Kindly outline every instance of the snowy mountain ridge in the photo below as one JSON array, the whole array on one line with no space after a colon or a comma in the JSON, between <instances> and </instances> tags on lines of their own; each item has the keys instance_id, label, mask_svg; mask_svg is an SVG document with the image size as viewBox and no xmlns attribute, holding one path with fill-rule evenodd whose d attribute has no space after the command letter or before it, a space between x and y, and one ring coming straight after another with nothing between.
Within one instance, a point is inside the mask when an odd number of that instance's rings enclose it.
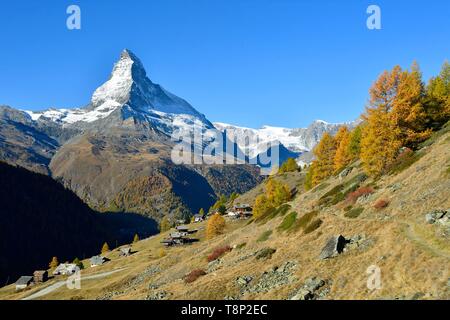
<instances>
[{"instance_id":1,"label":"snowy mountain ridge","mask_svg":"<svg viewBox=\"0 0 450 320\"><path fill-rule=\"evenodd\" d=\"M321 120L316 120L310 124L307 128L291 128L277 127L265 125L259 129L248 128L220 122L213 122L214 126L219 130L226 133L231 139L235 139L239 147L243 150L246 146L250 151L250 156L253 157L265 150L265 146L271 142L278 142L284 145L290 151L301 153L311 151L325 132L332 134L336 133L340 126L346 125L351 128L360 123L358 121L343 123L331 123Z\"/></svg>"},{"instance_id":2,"label":"snowy mountain ridge","mask_svg":"<svg viewBox=\"0 0 450 320\"><path fill-rule=\"evenodd\" d=\"M110 78L94 91L90 102L86 107L71 109L50 109L40 112L24 110L34 122L44 118L65 126L69 126L76 123L92 123L98 120L105 119L117 110L120 110L122 119L135 116L145 120L168 133L172 132L176 127L192 125L194 123L205 126L207 128L213 128L212 124L207 120L205 116L193 108L188 102L166 90L161 86L152 82L148 77L141 61L130 50L125 49L121 54L119 59L114 66Z\"/></svg>"}]
</instances>

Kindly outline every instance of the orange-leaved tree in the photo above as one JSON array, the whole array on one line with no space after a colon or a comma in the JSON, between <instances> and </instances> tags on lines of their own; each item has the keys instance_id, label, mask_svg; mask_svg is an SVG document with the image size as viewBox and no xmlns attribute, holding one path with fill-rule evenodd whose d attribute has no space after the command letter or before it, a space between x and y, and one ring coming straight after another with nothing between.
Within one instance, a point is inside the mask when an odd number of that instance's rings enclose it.
<instances>
[{"instance_id":1,"label":"orange-leaved tree","mask_svg":"<svg viewBox=\"0 0 450 320\"><path fill-rule=\"evenodd\" d=\"M215 238L214 237L223 233L225 228L225 219L219 214L213 214L208 220L206 230L206 237L209 239Z\"/></svg>"},{"instance_id":2,"label":"orange-leaved tree","mask_svg":"<svg viewBox=\"0 0 450 320\"><path fill-rule=\"evenodd\" d=\"M335 137L336 145L337 147L334 159L334 167L335 171L339 171L352 161L352 157L349 150L350 138L350 132L346 126L341 126Z\"/></svg>"},{"instance_id":3,"label":"orange-leaved tree","mask_svg":"<svg viewBox=\"0 0 450 320\"><path fill-rule=\"evenodd\" d=\"M314 148L313 152L317 159L314 162L314 169L312 173L312 186L319 184L323 180L327 178L333 174L334 170L334 159L336 152L336 142L333 136L328 133L324 133L318 145Z\"/></svg>"}]
</instances>

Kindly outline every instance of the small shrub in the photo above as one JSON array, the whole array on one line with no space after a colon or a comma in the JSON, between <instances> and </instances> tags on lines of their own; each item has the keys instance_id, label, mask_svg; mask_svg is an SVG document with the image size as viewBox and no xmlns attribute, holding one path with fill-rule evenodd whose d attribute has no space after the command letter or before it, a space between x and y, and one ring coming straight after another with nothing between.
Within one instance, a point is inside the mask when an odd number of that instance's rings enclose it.
<instances>
[{"instance_id":1,"label":"small shrub","mask_svg":"<svg viewBox=\"0 0 450 320\"><path fill-rule=\"evenodd\" d=\"M261 250L256 254L256 258L257 260L264 259L270 259L272 256L276 251L276 249L270 248L265 248Z\"/></svg>"},{"instance_id":2,"label":"small shrub","mask_svg":"<svg viewBox=\"0 0 450 320\"><path fill-rule=\"evenodd\" d=\"M324 182L320 184L316 187L314 189L312 192L316 192L321 191L327 188L330 184L326 182Z\"/></svg>"},{"instance_id":3,"label":"small shrub","mask_svg":"<svg viewBox=\"0 0 450 320\"><path fill-rule=\"evenodd\" d=\"M315 219L309 224L307 226L304 230L304 233L307 234L308 234L314 231L320 227L323 222L321 219Z\"/></svg>"},{"instance_id":4,"label":"small shrub","mask_svg":"<svg viewBox=\"0 0 450 320\"><path fill-rule=\"evenodd\" d=\"M360 197L368 195L373 193L374 191L375 190L371 187L361 187L356 190L357 191L352 192L347 195L347 201L350 203L355 203Z\"/></svg>"},{"instance_id":5,"label":"small shrub","mask_svg":"<svg viewBox=\"0 0 450 320\"><path fill-rule=\"evenodd\" d=\"M268 239L272 233L272 230L266 230L268 231L264 231L257 240L257 242L263 242L267 240L268 240Z\"/></svg>"},{"instance_id":6,"label":"small shrub","mask_svg":"<svg viewBox=\"0 0 450 320\"><path fill-rule=\"evenodd\" d=\"M185 276L184 279L185 283L191 283L195 281L200 277L206 275L206 272L202 269L195 269Z\"/></svg>"},{"instance_id":7,"label":"small shrub","mask_svg":"<svg viewBox=\"0 0 450 320\"><path fill-rule=\"evenodd\" d=\"M397 174L401 172L409 167L414 163L420 159L424 154L423 152L415 152L409 148L405 150L399 155L398 155L396 159L391 163L387 169L387 172L391 174Z\"/></svg>"},{"instance_id":8,"label":"small shrub","mask_svg":"<svg viewBox=\"0 0 450 320\"><path fill-rule=\"evenodd\" d=\"M329 203L332 205L334 205L340 202L345 199L345 195L341 192L337 193L334 197Z\"/></svg>"},{"instance_id":9,"label":"small shrub","mask_svg":"<svg viewBox=\"0 0 450 320\"><path fill-rule=\"evenodd\" d=\"M353 206L351 205L349 205L345 207L344 210L346 212L347 212L353 208Z\"/></svg>"},{"instance_id":10,"label":"small shrub","mask_svg":"<svg viewBox=\"0 0 450 320\"><path fill-rule=\"evenodd\" d=\"M158 257L161 258L165 256L166 256L166 250L165 252L164 248L160 248L158 251Z\"/></svg>"},{"instance_id":11,"label":"small shrub","mask_svg":"<svg viewBox=\"0 0 450 320\"><path fill-rule=\"evenodd\" d=\"M270 220L271 218L272 217L276 215L276 208L272 207L270 207L263 213L257 216L254 216L255 222L260 223L258 224L263 224Z\"/></svg>"},{"instance_id":12,"label":"small shrub","mask_svg":"<svg viewBox=\"0 0 450 320\"><path fill-rule=\"evenodd\" d=\"M345 183L345 187L347 187L356 184L354 185L359 185L366 180L367 180L368 176L364 173L360 173L358 174Z\"/></svg>"},{"instance_id":13,"label":"small shrub","mask_svg":"<svg viewBox=\"0 0 450 320\"><path fill-rule=\"evenodd\" d=\"M388 200L380 199L374 204L374 208L378 210L384 209L385 208L389 205L389 201Z\"/></svg>"},{"instance_id":14,"label":"small shrub","mask_svg":"<svg viewBox=\"0 0 450 320\"><path fill-rule=\"evenodd\" d=\"M312 211L305 214L298 219L297 220L294 227L293 226L293 231L297 231L301 229L303 230L307 229L306 228L313 219L314 218L318 215L318 212L316 211Z\"/></svg>"},{"instance_id":15,"label":"small shrub","mask_svg":"<svg viewBox=\"0 0 450 320\"><path fill-rule=\"evenodd\" d=\"M245 247L247 243L245 242L241 243L236 246L236 249L240 250L241 249Z\"/></svg>"},{"instance_id":16,"label":"small shrub","mask_svg":"<svg viewBox=\"0 0 450 320\"><path fill-rule=\"evenodd\" d=\"M344 185L341 184L334 187L323 195L320 199L323 199L328 197L333 196L339 192L343 190L344 186Z\"/></svg>"},{"instance_id":17,"label":"small shrub","mask_svg":"<svg viewBox=\"0 0 450 320\"><path fill-rule=\"evenodd\" d=\"M284 216L291 208L292 207L288 204L283 204L277 208L273 208L273 207L267 210L266 212L255 220L261 224L264 224L270 220L278 216Z\"/></svg>"},{"instance_id":18,"label":"small shrub","mask_svg":"<svg viewBox=\"0 0 450 320\"><path fill-rule=\"evenodd\" d=\"M278 227L277 229L280 231L285 231L291 228L294 224L296 220L297 214L296 212L292 212L286 216L285 217L282 222Z\"/></svg>"},{"instance_id":19,"label":"small shrub","mask_svg":"<svg viewBox=\"0 0 450 320\"><path fill-rule=\"evenodd\" d=\"M221 257L232 250L232 249L230 246L226 245L227 246L220 247L215 249L211 254L207 256L207 261L210 262L211 262Z\"/></svg>"},{"instance_id":20,"label":"small shrub","mask_svg":"<svg viewBox=\"0 0 450 320\"><path fill-rule=\"evenodd\" d=\"M354 208L344 214L345 217L350 218L357 218L364 210L364 208L360 207L356 208Z\"/></svg>"},{"instance_id":21,"label":"small shrub","mask_svg":"<svg viewBox=\"0 0 450 320\"><path fill-rule=\"evenodd\" d=\"M341 184L336 186L326 193L321 197L319 199L317 203L320 206L325 206L334 205L341 201L345 198L345 196L342 192L343 188L344 190L344 185Z\"/></svg>"},{"instance_id":22,"label":"small shrub","mask_svg":"<svg viewBox=\"0 0 450 320\"><path fill-rule=\"evenodd\" d=\"M435 132L426 140L420 144L419 143L419 148L421 148L432 145L436 140L448 132L450 132L450 122L447 122L441 129ZM446 140L450 141L448 137Z\"/></svg>"},{"instance_id":23,"label":"small shrub","mask_svg":"<svg viewBox=\"0 0 450 320\"><path fill-rule=\"evenodd\" d=\"M282 205L276 209L276 215L273 217L278 216L284 216L291 208L292 207L288 204L284 204Z\"/></svg>"}]
</instances>

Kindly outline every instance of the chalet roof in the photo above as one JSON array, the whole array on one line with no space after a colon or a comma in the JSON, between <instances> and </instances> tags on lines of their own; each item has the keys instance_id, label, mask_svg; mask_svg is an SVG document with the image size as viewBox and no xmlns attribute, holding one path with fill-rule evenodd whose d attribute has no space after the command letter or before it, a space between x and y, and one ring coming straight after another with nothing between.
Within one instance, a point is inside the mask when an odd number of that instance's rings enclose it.
<instances>
[{"instance_id":1,"label":"chalet roof","mask_svg":"<svg viewBox=\"0 0 450 320\"><path fill-rule=\"evenodd\" d=\"M94 256L90 258L90 262L94 264L100 264L105 262L106 260L106 258L102 256L97 255L99 256Z\"/></svg>"},{"instance_id":2,"label":"chalet roof","mask_svg":"<svg viewBox=\"0 0 450 320\"><path fill-rule=\"evenodd\" d=\"M178 232L173 232L175 233L170 233L170 237L173 238L182 238L184 235L182 233Z\"/></svg>"},{"instance_id":3,"label":"chalet roof","mask_svg":"<svg viewBox=\"0 0 450 320\"><path fill-rule=\"evenodd\" d=\"M190 229L186 226L178 226L177 225L176 230L182 231L186 231Z\"/></svg>"},{"instance_id":4,"label":"chalet roof","mask_svg":"<svg viewBox=\"0 0 450 320\"><path fill-rule=\"evenodd\" d=\"M248 204L237 204L239 205L235 205L234 208L237 209L243 209L250 208L252 207Z\"/></svg>"},{"instance_id":5,"label":"chalet roof","mask_svg":"<svg viewBox=\"0 0 450 320\"><path fill-rule=\"evenodd\" d=\"M44 274L49 272L45 270L37 270L33 272L35 273L33 274Z\"/></svg>"},{"instance_id":6,"label":"chalet roof","mask_svg":"<svg viewBox=\"0 0 450 320\"><path fill-rule=\"evenodd\" d=\"M21 276L16 282L15 284L18 285L28 285L33 279L33 277L31 276Z\"/></svg>"}]
</instances>

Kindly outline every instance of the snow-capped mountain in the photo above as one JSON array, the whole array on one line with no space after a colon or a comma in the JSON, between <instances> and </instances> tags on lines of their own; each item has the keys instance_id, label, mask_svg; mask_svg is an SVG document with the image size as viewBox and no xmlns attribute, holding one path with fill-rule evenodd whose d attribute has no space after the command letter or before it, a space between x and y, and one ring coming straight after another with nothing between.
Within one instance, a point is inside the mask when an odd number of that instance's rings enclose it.
<instances>
[{"instance_id":1,"label":"snow-capped mountain","mask_svg":"<svg viewBox=\"0 0 450 320\"><path fill-rule=\"evenodd\" d=\"M126 49L121 54L112 71L110 78L93 93L90 103L83 108L69 109L49 109L41 112L25 111L34 121L45 119L66 126L74 125L89 126L88 124L107 118L114 113L122 120L132 119L147 122L156 128L166 133L170 133L176 128L194 124L208 128L213 128L212 124L207 120L205 116L197 111L186 101L169 92L159 85L154 83L147 77L145 69L141 61L130 50Z\"/></svg>"},{"instance_id":2,"label":"snow-capped mountain","mask_svg":"<svg viewBox=\"0 0 450 320\"><path fill-rule=\"evenodd\" d=\"M213 122L214 126L219 130L226 133L228 137L235 140L241 149L247 148L250 157L255 157L266 149L267 144L271 142L278 142L285 146L290 151L297 153L302 153L311 151L320 140L323 134L327 132L334 135L338 130L340 126L345 125L351 127L356 125L358 121L346 123L329 123L322 120L316 120L306 128L288 128L268 126L264 126L259 129L247 128L219 122Z\"/></svg>"}]
</instances>

